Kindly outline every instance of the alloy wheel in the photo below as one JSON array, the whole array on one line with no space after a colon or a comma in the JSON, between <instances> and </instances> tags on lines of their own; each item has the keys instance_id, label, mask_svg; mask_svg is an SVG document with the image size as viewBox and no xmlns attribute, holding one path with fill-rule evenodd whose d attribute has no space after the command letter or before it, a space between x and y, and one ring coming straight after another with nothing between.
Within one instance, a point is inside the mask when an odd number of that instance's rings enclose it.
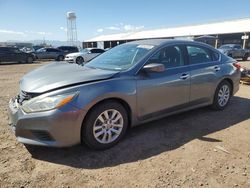
<instances>
[{"instance_id":1,"label":"alloy wheel","mask_svg":"<svg viewBox=\"0 0 250 188\"><path fill-rule=\"evenodd\" d=\"M218 104L222 107L223 107L228 103L230 96L230 89L228 85L223 85L220 89L218 93Z\"/></svg>"},{"instance_id":2,"label":"alloy wheel","mask_svg":"<svg viewBox=\"0 0 250 188\"><path fill-rule=\"evenodd\" d=\"M108 109L101 113L97 118L94 123L93 129L93 133L96 140L100 143L104 144L108 144L113 142L118 138L122 131L124 124L124 122L122 114L118 111L114 109Z\"/></svg>"}]
</instances>

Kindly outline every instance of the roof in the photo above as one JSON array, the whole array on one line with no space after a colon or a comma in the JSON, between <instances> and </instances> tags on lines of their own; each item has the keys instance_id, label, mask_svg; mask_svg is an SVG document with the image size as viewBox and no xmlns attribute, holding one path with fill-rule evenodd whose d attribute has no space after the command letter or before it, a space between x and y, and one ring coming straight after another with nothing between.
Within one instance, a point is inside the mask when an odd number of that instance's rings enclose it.
<instances>
[{"instance_id":1,"label":"roof","mask_svg":"<svg viewBox=\"0 0 250 188\"><path fill-rule=\"evenodd\" d=\"M157 46L165 43L169 43L174 41L173 38L172 40L170 39L151 39L147 40L139 40L131 42L129 43L132 44L146 45L150 45ZM179 40L174 40L177 41Z\"/></svg>"},{"instance_id":2,"label":"roof","mask_svg":"<svg viewBox=\"0 0 250 188\"><path fill-rule=\"evenodd\" d=\"M171 39L146 39L144 40L137 40L123 44L122 45L134 44L138 45L147 46L155 46L170 45L180 45L184 44L188 45L190 44L202 46L212 49L214 49L213 47L207 44L191 40L187 40Z\"/></svg>"},{"instance_id":3,"label":"roof","mask_svg":"<svg viewBox=\"0 0 250 188\"><path fill-rule=\"evenodd\" d=\"M239 33L250 32L250 18L243 18L245 19L240 19L227 21L210 23L206 24L195 25L176 27L170 28L166 28L150 30L140 31L127 33L123 33L107 35L103 35L92 38L84 41L85 42L112 41L126 40L147 39L159 38L182 37L194 36L205 35L211 35L224 34Z\"/></svg>"}]
</instances>

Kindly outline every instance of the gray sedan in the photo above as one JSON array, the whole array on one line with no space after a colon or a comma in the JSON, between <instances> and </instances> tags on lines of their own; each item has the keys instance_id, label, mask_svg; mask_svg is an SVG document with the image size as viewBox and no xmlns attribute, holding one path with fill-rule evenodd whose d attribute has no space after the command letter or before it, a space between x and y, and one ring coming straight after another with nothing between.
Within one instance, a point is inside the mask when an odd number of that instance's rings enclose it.
<instances>
[{"instance_id":1,"label":"gray sedan","mask_svg":"<svg viewBox=\"0 0 250 188\"><path fill-rule=\"evenodd\" d=\"M37 59L54 59L60 61L62 61L64 58L64 52L58 49L54 48L42 48L34 52L32 52L36 58Z\"/></svg>"},{"instance_id":2,"label":"gray sedan","mask_svg":"<svg viewBox=\"0 0 250 188\"><path fill-rule=\"evenodd\" d=\"M127 43L116 47L102 54L83 66L75 64L61 63L53 63L39 68L25 75L20 82L20 92L18 96L10 100L9 106L10 118L10 124L18 140L23 143L28 144L62 147L69 146L83 142L93 149L107 149L116 144L125 134L128 128L137 125L169 115L204 106L210 106L216 110L223 110L228 104L231 97L239 90L240 66L235 60L224 55L210 46L196 42L172 40L145 40Z\"/></svg>"}]
</instances>

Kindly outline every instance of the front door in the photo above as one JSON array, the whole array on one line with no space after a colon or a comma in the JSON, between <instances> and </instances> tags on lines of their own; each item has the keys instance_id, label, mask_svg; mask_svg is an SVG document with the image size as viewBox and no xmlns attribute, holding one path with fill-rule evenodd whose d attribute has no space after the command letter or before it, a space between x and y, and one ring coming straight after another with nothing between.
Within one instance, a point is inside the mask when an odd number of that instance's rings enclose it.
<instances>
[{"instance_id":1,"label":"front door","mask_svg":"<svg viewBox=\"0 0 250 188\"><path fill-rule=\"evenodd\" d=\"M189 100L190 86L190 74L183 55L185 46L169 46L162 49L151 58L146 64L155 63L159 63L164 64L166 69L164 72L156 73L143 73L143 68L138 76L137 81L137 106L138 118L144 120L159 115L173 111L178 110L188 105Z\"/></svg>"}]
</instances>

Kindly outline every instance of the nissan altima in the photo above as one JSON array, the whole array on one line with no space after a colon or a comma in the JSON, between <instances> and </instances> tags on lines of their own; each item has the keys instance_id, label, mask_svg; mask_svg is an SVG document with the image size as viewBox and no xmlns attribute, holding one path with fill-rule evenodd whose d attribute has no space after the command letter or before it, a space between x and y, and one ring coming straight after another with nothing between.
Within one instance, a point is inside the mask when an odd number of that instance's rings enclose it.
<instances>
[{"instance_id":1,"label":"nissan altima","mask_svg":"<svg viewBox=\"0 0 250 188\"><path fill-rule=\"evenodd\" d=\"M130 127L173 114L205 106L209 106L216 110L223 110L228 104L231 97L239 90L240 70L240 65L233 59L224 55L209 45L191 41L169 40L156 39L136 41L120 45L98 56L83 66L81 65L55 62L41 67L25 75L20 81L20 93L9 101L9 114L10 125L19 142L27 144L61 147L69 146L83 142L93 149L106 149L112 147L120 141Z\"/></svg>"}]
</instances>

